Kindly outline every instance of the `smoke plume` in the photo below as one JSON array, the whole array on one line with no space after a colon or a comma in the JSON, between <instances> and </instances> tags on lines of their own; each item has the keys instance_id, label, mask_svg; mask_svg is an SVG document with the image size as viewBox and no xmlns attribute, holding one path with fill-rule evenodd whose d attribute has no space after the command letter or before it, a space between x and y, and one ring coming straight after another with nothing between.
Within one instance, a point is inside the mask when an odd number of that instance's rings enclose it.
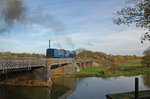
<instances>
[{"instance_id":1,"label":"smoke plume","mask_svg":"<svg viewBox=\"0 0 150 99\"><path fill-rule=\"evenodd\" d=\"M15 22L20 22L20 21L22 18L24 14L24 13L26 10L24 3L22 0L0 0L0 33L3 33L10 30Z\"/></svg>"},{"instance_id":2,"label":"smoke plume","mask_svg":"<svg viewBox=\"0 0 150 99\"><path fill-rule=\"evenodd\" d=\"M12 28L13 28L15 24L19 24L24 26L28 26L29 27L34 28L35 24L36 25L49 29L50 29L55 33L56 39L56 46L60 48L62 48L62 42L71 47L72 48L74 48L74 44L72 42L71 38L70 38L66 35L64 25L59 21L52 17L51 15L43 13L44 12L42 8L39 7L39 8L33 10L27 9L27 6L23 0L0 0L0 34L9 33Z\"/></svg>"}]
</instances>

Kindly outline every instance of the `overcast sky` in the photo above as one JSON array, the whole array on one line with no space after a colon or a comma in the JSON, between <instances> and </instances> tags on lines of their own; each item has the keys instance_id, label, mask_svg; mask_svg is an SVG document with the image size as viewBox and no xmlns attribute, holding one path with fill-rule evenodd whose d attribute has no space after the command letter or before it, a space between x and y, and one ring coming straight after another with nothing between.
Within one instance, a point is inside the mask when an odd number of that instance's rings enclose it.
<instances>
[{"instance_id":1,"label":"overcast sky","mask_svg":"<svg viewBox=\"0 0 150 99\"><path fill-rule=\"evenodd\" d=\"M150 43L146 42L143 44L140 43L140 39L144 30L137 28L133 25L129 27L122 25L118 26L113 24L113 20L116 16L113 13L125 6L125 0L35 0L24 0L24 6L27 8L26 11L27 16L29 17L28 24L24 25L17 23L14 24L8 32L0 34L0 51L20 52L37 53L44 53L48 47L48 40L51 40L51 48L60 48L72 50L79 48L83 48L94 51L99 51L114 55L136 55L141 56L144 50L148 47ZM1 27L5 25L4 21L0 26Z\"/></svg>"}]
</instances>

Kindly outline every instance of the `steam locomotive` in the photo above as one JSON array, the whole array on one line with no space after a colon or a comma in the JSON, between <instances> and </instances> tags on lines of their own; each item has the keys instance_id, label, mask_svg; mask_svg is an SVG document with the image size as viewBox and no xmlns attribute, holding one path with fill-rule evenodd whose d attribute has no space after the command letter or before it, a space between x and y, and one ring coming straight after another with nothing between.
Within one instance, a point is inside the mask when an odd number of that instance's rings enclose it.
<instances>
[{"instance_id":1,"label":"steam locomotive","mask_svg":"<svg viewBox=\"0 0 150 99\"><path fill-rule=\"evenodd\" d=\"M76 55L74 51L65 50L61 50L50 48L50 40L49 43L49 47L46 51L46 57L47 59L54 58L75 58Z\"/></svg>"},{"instance_id":2,"label":"steam locomotive","mask_svg":"<svg viewBox=\"0 0 150 99\"><path fill-rule=\"evenodd\" d=\"M74 58L75 56L75 52L67 50L61 50L49 48L49 49L46 50L46 57L47 59L54 58Z\"/></svg>"}]
</instances>

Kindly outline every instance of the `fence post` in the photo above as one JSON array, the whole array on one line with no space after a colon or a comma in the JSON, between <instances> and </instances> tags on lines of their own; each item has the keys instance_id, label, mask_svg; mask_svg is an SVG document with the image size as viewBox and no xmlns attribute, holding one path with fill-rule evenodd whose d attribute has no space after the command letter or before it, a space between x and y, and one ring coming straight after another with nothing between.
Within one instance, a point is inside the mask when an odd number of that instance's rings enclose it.
<instances>
[{"instance_id":1,"label":"fence post","mask_svg":"<svg viewBox=\"0 0 150 99\"><path fill-rule=\"evenodd\" d=\"M3 73L5 73L5 59L3 59Z\"/></svg>"},{"instance_id":2,"label":"fence post","mask_svg":"<svg viewBox=\"0 0 150 99\"><path fill-rule=\"evenodd\" d=\"M2 71L3 69L2 73L4 73L4 65L5 67L4 59L2 59Z\"/></svg>"},{"instance_id":3,"label":"fence post","mask_svg":"<svg viewBox=\"0 0 150 99\"><path fill-rule=\"evenodd\" d=\"M19 68L19 64L17 63L19 63L19 59L14 60L16 63L17 64L17 68Z\"/></svg>"},{"instance_id":4,"label":"fence post","mask_svg":"<svg viewBox=\"0 0 150 99\"><path fill-rule=\"evenodd\" d=\"M139 79L137 78L135 78L135 99L138 99L138 95L139 85Z\"/></svg>"},{"instance_id":5,"label":"fence post","mask_svg":"<svg viewBox=\"0 0 150 99\"><path fill-rule=\"evenodd\" d=\"M3 68L3 63L1 58L0 60L0 67L1 65L0 69L2 70Z\"/></svg>"},{"instance_id":6,"label":"fence post","mask_svg":"<svg viewBox=\"0 0 150 99\"><path fill-rule=\"evenodd\" d=\"M31 60L29 58L29 62L27 63L29 63L28 68L29 71L31 68Z\"/></svg>"}]
</instances>

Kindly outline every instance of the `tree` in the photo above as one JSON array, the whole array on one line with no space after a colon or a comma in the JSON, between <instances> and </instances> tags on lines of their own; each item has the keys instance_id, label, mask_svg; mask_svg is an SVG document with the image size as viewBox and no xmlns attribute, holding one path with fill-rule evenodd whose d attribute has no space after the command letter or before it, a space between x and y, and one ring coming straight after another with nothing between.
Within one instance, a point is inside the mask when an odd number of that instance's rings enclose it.
<instances>
[{"instance_id":1,"label":"tree","mask_svg":"<svg viewBox=\"0 0 150 99\"><path fill-rule=\"evenodd\" d=\"M98 59L102 59L105 55L106 57L106 54L102 52L94 52L90 50L87 50L83 48L79 48L75 50L75 54L76 53L78 58L83 59L96 59L94 58Z\"/></svg>"},{"instance_id":2,"label":"tree","mask_svg":"<svg viewBox=\"0 0 150 99\"><path fill-rule=\"evenodd\" d=\"M146 66L150 66L150 46L148 49L143 52L144 56L142 62L143 65Z\"/></svg>"},{"instance_id":3,"label":"tree","mask_svg":"<svg viewBox=\"0 0 150 99\"><path fill-rule=\"evenodd\" d=\"M84 50L87 50L84 48L79 48L73 51L77 54L78 54Z\"/></svg>"},{"instance_id":4,"label":"tree","mask_svg":"<svg viewBox=\"0 0 150 99\"><path fill-rule=\"evenodd\" d=\"M127 24L129 26L131 24L136 24L136 28L137 27L143 28L147 30L147 32L145 32L141 39L141 43L144 43L142 42L146 40L150 41L150 33L149 35L150 27L150 0L129 0L125 3L129 6L126 6L119 11L116 12L116 15L119 16L119 18L118 16L115 20L114 18L114 23L118 25L123 24Z\"/></svg>"},{"instance_id":5,"label":"tree","mask_svg":"<svg viewBox=\"0 0 150 99\"><path fill-rule=\"evenodd\" d=\"M124 58L124 56L118 55L116 57L119 63L121 63L125 61Z\"/></svg>"},{"instance_id":6,"label":"tree","mask_svg":"<svg viewBox=\"0 0 150 99\"><path fill-rule=\"evenodd\" d=\"M118 62L118 58L114 56L113 59L113 61L116 65Z\"/></svg>"}]
</instances>

